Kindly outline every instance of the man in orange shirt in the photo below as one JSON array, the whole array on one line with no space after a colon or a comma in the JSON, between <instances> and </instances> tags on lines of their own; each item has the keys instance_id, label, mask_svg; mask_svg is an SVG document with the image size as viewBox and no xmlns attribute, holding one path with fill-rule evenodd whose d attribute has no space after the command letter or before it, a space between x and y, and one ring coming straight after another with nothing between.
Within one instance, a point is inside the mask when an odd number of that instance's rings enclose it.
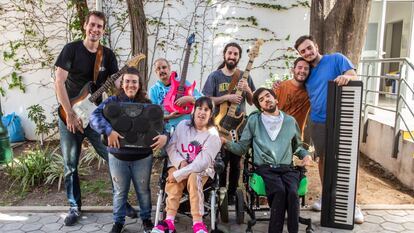
<instances>
[{"instance_id":1,"label":"man in orange shirt","mask_svg":"<svg viewBox=\"0 0 414 233\"><path fill-rule=\"evenodd\" d=\"M297 122L302 134L302 141L304 136L304 129L306 121L310 108L310 103L308 95L304 84L309 75L310 69L310 65L304 58L300 57L294 61L294 66L292 69L293 79L287 80L280 83L279 86L276 82L273 86L273 91L275 92L278 99L278 108L281 110L294 117Z\"/></svg>"}]
</instances>

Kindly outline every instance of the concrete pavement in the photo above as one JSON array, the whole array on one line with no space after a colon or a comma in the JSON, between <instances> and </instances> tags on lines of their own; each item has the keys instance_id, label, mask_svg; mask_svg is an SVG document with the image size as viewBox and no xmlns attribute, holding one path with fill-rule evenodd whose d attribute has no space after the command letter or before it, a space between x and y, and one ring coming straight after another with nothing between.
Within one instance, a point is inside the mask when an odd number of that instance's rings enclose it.
<instances>
[{"instance_id":1,"label":"concrete pavement","mask_svg":"<svg viewBox=\"0 0 414 233\"><path fill-rule=\"evenodd\" d=\"M83 207L82 218L76 226L68 227L64 226L63 219L66 215L67 207L52 207L0 207L0 232L9 233L20 233L29 232L34 233L75 232L109 232L112 226L112 220L111 207ZM315 212L305 209L301 210L301 216L312 218L315 232L320 232L324 233L333 232L395 232L414 233L414 205L361 205L365 218L365 223L360 225L355 225L353 231L324 228L320 226L320 213ZM230 211L230 216L229 223L225 224L219 224L219 228L225 232L238 233L245 232L246 224L238 225L235 221L235 215L234 211ZM177 216L177 221L176 225L178 233L191 233L191 219L185 216ZM138 219L131 219L127 218L125 233L138 232L143 232L141 221ZM267 232L268 222L258 222L253 228L253 232L263 233ZM300 232L305 232L305 227L300 225ZM263 216L263 213L259 214L257 216ZM245 221L248 218L246 213ZM285 225L285 231L287 232Z\"/></svg>"}]
</instances>

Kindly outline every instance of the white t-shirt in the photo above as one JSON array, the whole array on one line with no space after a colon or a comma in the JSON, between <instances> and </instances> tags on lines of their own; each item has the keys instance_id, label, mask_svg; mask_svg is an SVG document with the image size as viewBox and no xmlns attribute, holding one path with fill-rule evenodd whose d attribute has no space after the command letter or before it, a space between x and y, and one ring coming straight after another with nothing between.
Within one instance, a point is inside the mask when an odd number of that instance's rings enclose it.
<instances>
[{"instance_id":1,"label":"white t-shirt","mask_svg":"<svg viewBox=\"0 0 414 233\"><path fill-rule=\"evenodd\" d=\"M264 126L268 134L272 141L274 141L279 133L281 129L284 117L281 111L280 114L277 116L269 115L265 114L261 114L261 119Z\"/></svg>"}]
</instances>

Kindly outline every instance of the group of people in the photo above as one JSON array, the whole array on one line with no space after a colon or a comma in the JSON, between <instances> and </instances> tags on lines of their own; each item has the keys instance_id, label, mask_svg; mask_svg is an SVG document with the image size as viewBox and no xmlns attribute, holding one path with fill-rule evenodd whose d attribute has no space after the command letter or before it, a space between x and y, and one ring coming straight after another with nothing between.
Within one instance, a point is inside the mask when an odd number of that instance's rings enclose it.
<instances>
[{"instance_id":1,"label":"group of people","mask_svg":"<svg viewBox=\"0 0 414 233\"><path fill-rule=\"evenodd\" d=\"M236 68L242 55L242 48L236 42L228 43L223 49L223 63L209 75L202 91L194 90L193 96L184 96L176 100L175 104L180 105L194 103L194 110L192 114L170 113L163 108L163 101L170 88L171 65L165 58L156 59L154 63L155 73L159 80L150 88L147 94L143 89L144 77L140 77L138 70L130 67L120 76L120 86L117 93L100 103L90 117L90 123L84 130L80 119L72 108L69 100L78 95L84 85L97 76L94 83L98 87L104 83L108 76L118 72L118 65L114 53L108 48L100 45L99 41L103 34L106 24L105 14L98 11L91 11L86 17L84 27L86 35L85 40L72 42L65 45L56 62L56 76L55 87L58 100L66 113L66 124L59 119L60 142L64 159L65 183L66 192L70 208L63 222L69 226L76 224L82 211L81 193L77 168L83 139L86 137L101 157L108 161L113 193L113 224L111 232L122 232L126 216L137 217L136 211L127 201L131 180L135 189L144 232L162 233L175 231L174 221L184 188L188 189L193 223L194 233L204 233L208 232L203 220L203 186L209 178L214 178L214 159L221 149L226 168L220 178L220 186L227 187L230 205L233 201L240 177L240 159L252 147L254 161L257 166L257 172L264 180L268 202L271 208L269 232L282 232L286 210L288 214L288 232L298 232L298 222L299 202L297 192L299 181L299 172L292 167L292 158L295 153L302 160L304 165L311 165L312 158L302 145L303 131L310 112L310 133L319 161L319 171L321 182L323 178L323 163L325 156L325 129L328 80L334 80L340 85L346 85L349 80L357 79L353 64L342 54L321 55L312 36L302 36L296 42L295 47L300 56L294 63L292 70L293 79L275 84L273 89L262 88L256 89L250 76L247 81L242 78L243 72ZM159 104L164 111L165 131L153 138L152 148L124 148L120 146L120 139L124 137L112 127L103 115L104 107L109 103L120 103L124 102ZM153 156L153 150L162 149L168 156L168 175L165 190L167 194L166 205L166 218L155 227L151 220L151 198L150 181ZM246 102L250 105L254 104L258 110L250 115L238 141L234 142L221 137L214 123L214 117L220 104L227 102L238 104L237 113L246 112ZM233 94L235 90L228 90L235 74L239 76L236 88L242 91L242 95ZM357 208L355 218L357 223L363 223L362 213ZM95 69L99 53L103 54L99 69ZM106 148L101 141L101 135L106 135L108 144ZM312 205L316 210L320 210L320 200Z\"/></svg>"}]
</instances>

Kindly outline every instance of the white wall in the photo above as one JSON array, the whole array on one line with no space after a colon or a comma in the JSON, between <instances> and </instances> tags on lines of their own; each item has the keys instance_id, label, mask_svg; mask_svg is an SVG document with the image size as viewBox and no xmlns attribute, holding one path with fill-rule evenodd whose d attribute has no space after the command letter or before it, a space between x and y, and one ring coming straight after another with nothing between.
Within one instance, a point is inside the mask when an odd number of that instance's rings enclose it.
<instances>
[{"instance_id":1,"label":"white wall","mask_svg":"<svg viewBox=\"0 0 414 233\"><path fill-rule=\"evenodd\" d=\"M392 158L393 138L393 127L372 119L368 119L368 135L366 143L360 143L360 151L371 159L377 162L394 175L405 185L412 190L414 190L414 179L412 178L414 174L414 158L413 160L414 145L413 141L405 140L400 137L398 158Z\"/></svg>"},{"instance_id":2,"label":"white wall","mask_svg":"<svg viewBox=\"0 0 414 233\"><path fill-rule=\"evenodd\" d=\"M254 62L254 67L268 60L274 59L286 53L286 48L293 47L294 41L300 36L309 33L309 8L301 6L279 11L256 7L240 3L216 4L221 1L212 1L213 6L206 12L202 6L195 12L202 17L205 13L205 27L199 24L192 26L190 31L196 31L198 42L203 34L205 36L204 51L201 51L201 42L193 51L187 77L191 81L196 80L198 88L202 87L209 73L217 67L222 62L222 49L227 42L233 41L240 42L244 50L243 57L239 64L242 71L245 67L248 59L246 50L254 42L242 42L236 38L261 38L265 39L276 38L282 39L278 41L268 42L262 46L260 54ZM51 69L47 69L34 73L27 73L23 75L26 86L26 93L16 90L8 90L5 82L0 83L7 91L6 97L0 99L4 113L16 112L22 119L23 126L28 139L36 139L34 132L34 124L27 119L27 107L36 104L42 105L46 111L48 120L52 120L52 113L56 110L57 104L53 86L53 74ZM160 35L166 38L175 34L175 39L169 38L170 48L164 51L158 47L154 54L153 47L155 36L149 36L148 46L150 50L148 60L151 61L152 55L156 58L165 57L173 62L173 70L181 71L179 64L187 32L185 28L192 16L195 6L193 1L167 1L171 6L164 12L163 21L167 26L167 30L161 30ZM261 86L271 73L283 74L287 72L284 68L284 60L276 61L271 61L266 69L252 69L251 74L257 87ZM224 20L225 17L248 17L250 16L256 17L260 28L267 28L275 33L264 32L258 29L247 28L240 26L247 23L234 20ZM161 3L146 2L145 9L147 17L160 17ZM129 55L129 33L123 32L120 37L116 48L124 47L122 55ZM50 46L55 48L57 54L62 48L65 41L63 40L58 42L54 41ZM4 65L4 61L0 60L0 76L8 72ZM297 2L294 0L289 0L278 3L287 6ZM152 72L149 83L149 87L155 82L156 78ZM201 76L201 54L203 54L204 72ZM214 37L219 33L229 33L230 36ZM122 6L118 9L121 13L126 11L126 6ZM126 56L121 56L120 66L126 60ZM148 30L154 33L154 26L149 26ZM114 33L111 39L115 40L119 35ZM0 36L0 42L4 42L7 38ZM197 49L197 58L193 57ZM111 18L109 22L115 22ZM95 6L90 4L91 8Z\"/></svg>"},{"instance_id":3,"label":"white wall","mask_svg":"<svg viewBox=\"0 0 414 233\"><path fill-rule=\"evenodd\" d=\"M409 55L410 42L411 36L410 37L411 31L411 22L413 3L409 2L387 2L387 7L386 11L385 24L401 21L403 21L403 28L401 46L401 57L405 57ZM380 25L381 15L381 11L382 1L376 1L372 2L371 11L369 19L369 23L378 23L378 27Z\"/></svg>"}]
</instances>

